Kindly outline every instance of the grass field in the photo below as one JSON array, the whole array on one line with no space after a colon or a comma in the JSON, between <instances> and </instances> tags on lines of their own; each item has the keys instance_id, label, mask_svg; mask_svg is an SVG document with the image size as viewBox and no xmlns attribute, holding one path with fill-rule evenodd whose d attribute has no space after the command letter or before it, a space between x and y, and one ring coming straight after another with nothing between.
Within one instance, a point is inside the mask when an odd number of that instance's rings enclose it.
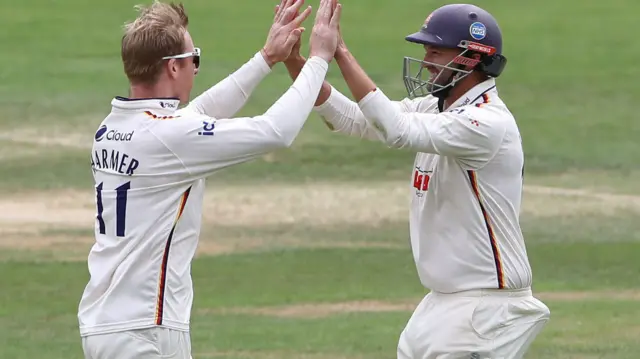
<instances>
[{"instance_id":1,"label":"grass field","mask_svg":"<svg viewBox=\"0 0 640 359\"><path fill-rule=\"evenodd\" d=\"M413 154L386 148L380 144L331 134L314 114L292 148L234 168L210 180L205 201L204 226L199 253L193 267L196 296L193 315L193 358L313 359L394 359L398 334L425 291L419 284L408 244L408 186ZM534 272L534 291L551 307L552 319L531 349L527 359L637 359L640 355L640 260L640 214L639 122L634 110L640 91L633 80L640 75L640 47L634 35L640 3L634 0L536 1L479 0L475 3L492 11L501 22L509 64L499 83L500 93L517 117L524 138L526 169L522 220ZM135 0L85 1L28 0L22 3L0 0L1 40L5 48L0 59L0 102L5 112L0 127L0 358L82 358L76 318L77 303L88 278L85 259L93 240L94 215L89 150L96 126L109 111L111 96L128 94L119 58L120 25L134 17ZM421 48L403 42L403 36L418 29L429 12L443 2L424 0L344 0L343 31L348 45L374 80L394 99L405 95L401 77L403 55L421 56ZM191 33L205 56L194 94L203 90L240 66L262 46L271 21L273 1L184 1L191 16ZM280 64L257 90L242 115L260 114L291 84ZM338 89L347 90L334 64L328 77Z\"/></svg>"}]
</instances>

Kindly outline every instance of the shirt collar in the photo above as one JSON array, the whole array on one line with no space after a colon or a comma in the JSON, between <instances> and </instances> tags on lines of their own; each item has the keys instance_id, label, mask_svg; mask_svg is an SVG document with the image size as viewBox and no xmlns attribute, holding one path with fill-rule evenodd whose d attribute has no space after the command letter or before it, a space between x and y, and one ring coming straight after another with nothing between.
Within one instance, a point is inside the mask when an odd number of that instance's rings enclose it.
<instances>
[{"instance_id":1,"label":"shirt collar","mask_svg":"<svg viewBox=\"0 0 640 359\"><path fill-rule=\"evenodd\" d=\"M461 106L469 105L482 98L482 95L496 88L495 78L489 78L483 82L478 84L469 90L446 109L447 110L455 108Z\"/></svg>"},{"instance_id":2,"label":"shirt collar","mask_svg":"<svg viewBox=\"0 0 640 359\"><path fill-rule=\"evenodd\" d=\"M173 112L177 110L181 100L177 98L150 98L132 99L119 96L116 96L111 103L114 108L125 110L143 110L152 109L160 111Z\"/></svg>"}]
</instances>

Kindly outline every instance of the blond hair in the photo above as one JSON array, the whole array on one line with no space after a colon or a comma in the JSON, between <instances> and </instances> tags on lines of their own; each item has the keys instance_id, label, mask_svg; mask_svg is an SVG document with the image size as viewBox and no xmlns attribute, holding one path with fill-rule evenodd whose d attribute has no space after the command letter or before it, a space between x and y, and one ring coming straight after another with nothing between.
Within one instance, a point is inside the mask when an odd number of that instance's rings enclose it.
<instances>
[{"instance_id":1,"label":"blond hair","mask_svg":"<svg viewBox=\"0 0 640 359\"><path fill-rule=\"evenodd\" d=\"M132 83L153 83L157 81L162 69L162 57L179 54L185 51L185 40L184 35L187 29L189 19L182 3L163 3L156 0L148 7L140 5L135 6L139 13L138 17L134 21L124 25L124 32L121 45L121 53L125 74Z\"/></svg>"}]
</instances>

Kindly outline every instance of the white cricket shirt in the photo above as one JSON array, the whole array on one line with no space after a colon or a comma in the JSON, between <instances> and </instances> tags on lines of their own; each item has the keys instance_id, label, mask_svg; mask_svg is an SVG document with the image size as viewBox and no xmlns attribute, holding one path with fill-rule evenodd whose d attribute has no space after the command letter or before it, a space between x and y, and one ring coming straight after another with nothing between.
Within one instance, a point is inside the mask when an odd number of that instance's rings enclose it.
<instances>
[{"instance_id":1,"label":"white cricket shirt","mask_svg":"<svg viewBox=\"0 0 640 359\"><path fill-rule=\"evenodd\" d=\"M96 218L95 225L95 242L88 257L90 279L80 300L78 316L81 336L159 326L188 332L193 295L193 288L190 272L200 233L202 203L206 177L229 166L245 162L276 149L290 146L299 132L312 109L328 68L327 62L317 57L309 59L295 83L264 115L251 118L231 118L243 105L251 92L270 70L259 52L239 70L198 97L184 109L178 110L179 99L153 99L131 100L120 97L113 99L111 112L100 125L96 133L91 155L91 164L95 181Z\"/></svg>"},{"instance_id":2,"label":"white cricket shirt","mask_svg":"<svg viewBox=\"0 0 640 359\"><path fill-rule=\"evenodd\" d=\"M333 89L329 101L315 108L333 130L358 137L381 140L392 148L408 148L417 152L411 174L410 242L420 280L425 287L431 290L447 293L473 289L525 288L531 286L532 274L523 237L519 223L519 214L522 194L524 158L519 130L513 116L498 95L493 78L473 88L440 114L437 98L430 96L397 102L390 101L380 89L370 93L357 105Z\"/></svg>"}]
</instances>

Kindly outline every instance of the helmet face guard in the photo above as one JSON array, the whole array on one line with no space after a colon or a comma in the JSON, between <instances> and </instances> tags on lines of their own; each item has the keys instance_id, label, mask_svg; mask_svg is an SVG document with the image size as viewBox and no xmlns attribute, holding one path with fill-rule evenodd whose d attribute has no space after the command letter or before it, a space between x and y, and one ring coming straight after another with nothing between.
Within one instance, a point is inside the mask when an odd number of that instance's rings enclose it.
<instances>
[{"instance_id":1,"label":"helmet face guard","mask_svg":"<svg viewBox=\"0 0 640 359\"><path fill-rule=\"evenodd\" d=\"M422 97L430 94L439 97L446 97L450 89L475 70L482 72L491 77L496 77L500 75L506 63L506 58L500 55L495 54L496 50L495 48L477 43L464 40L459 43L457 47L462 51L448 63L444 65L409 57L404 57L403 70L403 74L404 84L410 98ZM427 70L426 66L431 66L438 69L438 73L434 76ZM480 61L470 57L473 53L481 54Z\"/></svg>"}]
</instances>

